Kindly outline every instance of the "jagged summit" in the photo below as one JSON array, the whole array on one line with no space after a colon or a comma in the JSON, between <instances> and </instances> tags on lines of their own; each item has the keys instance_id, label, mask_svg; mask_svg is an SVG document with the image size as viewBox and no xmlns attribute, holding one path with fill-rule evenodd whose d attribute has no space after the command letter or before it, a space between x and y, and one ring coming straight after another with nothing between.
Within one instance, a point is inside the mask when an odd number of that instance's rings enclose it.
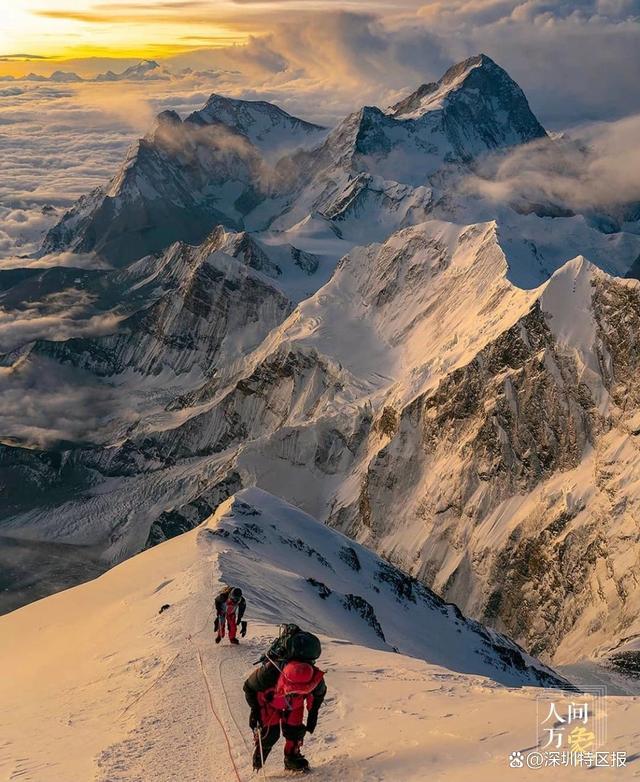
<instances>
[{"instance_id":1,"label":"jagged summit","mask_svg":"<svg viewBox=\"0 0 640 782\"><path fill-rule=\"evenodd\" d=\"M278 107L263 101L244 101L213 94L200 111L194 112L183 121L175 110L166 110L160 113L150 131L130 147L126 159L109 183L79 200L47 234L41 251L46 254L68 248L76 252L94 252L115 265L122 265L151 253L160 251L177 239L195 243L203 240L216 224L222 224L235 230L243 228L243 218L265 198L266 167L282 156L301 148L319 145L327 134L325 129L294 117ZM153 73L153 62L146 62L134 67Z\"/></svg>"},{"instance_id":2,"label":"jagged summit","mask_svg":"<svg viewBox=\"0 0 640 782\"><path fill-rule=\"evenodd\" d=\"M156 79L166 79L170 77L169 72L154 60L144 59L134 65L130 66L121 72L115 73L109 70L96 76L95 81L99 82L108 81L106 82L128 80L144 80L149 78Z\"/></svg>"},{"instance_id":3,"label":"jagged summit","mask_svg":"<svg viewBox=\"0 0 640 782\"><path fill-rule=\"evenodd\" d=\"M486 55L481 53L465 60L450 67L438 81L434 82L423 83L413 92L390 107L388 111L396 116L408 114L420 110L426 97L431 96L440 91L448 91L463 84L472 71L477 68L482 68L497 75L502 73L509 79L508 74Z\"/></svg>"},{"instance_id":4,"label":"jagged summit","mask_svg":"<svg viewBox=\"0 0 640 782\"><path fill-rule=\"evenodd\" d=\"M155 127L148 136L152 137L159 126L176 126L181 124L182 120L179 114L175 110L167 109L157 114Z\"/></svg>"},{"instance_id":5,"label":"jagged summit","mask_svg":"<svg viewBox=\"0 0 640 782\"><path fill-rule=\"evenodd\" d=\"M387 111L368 105L353 113L331 131L301 119L266 101L234 98L213 93L202 108L182 120L174 110L162 111L151 131L135 147L109 185L77 203L45 237L42 254L67 249L77 252L96 252L117 266L161 249L176 240L200 242L217 223L235 230L290 229L314 213L340 222L341 235L352 238L341 230L345 220L364 215L368 209L384 210L381 238L404 223L424 220L433 201L430 192L432 176L446 169L459 171L481 156L547 136L517 84L487 56L482 54L451 67L438 82L425 85ZM152 60L133 66L136 73L156 74L160 70ZM354 231L353 240L362 241L361 231Z\"/></svg>"},{"instance_id":6,"label":"jagged summit","mask_svg":"<svg viewBox=\"0 0 640 782\"><path fill-rule=\"evenodd\" d=\"M441 110L446 113L445 124L452 125L467 123L471 129L479 126L479 133L489 147L520 143L546 137L546 132L533 113L522 90L511 78L508 73L485 54L479 54L449 68L439 81L421 85L417 90L388 109L393 117L407 119L418 119L428 112ZM455 135L461 135L458 128Z\"/></svg>"},{"instance_id":7,"label":"jagged summit","mask_svg":"<svg viewBox=\"0 0 640 782\"><path fill-rule=\"evenodd\" d=\"M531 110L523 92L506 72L485 55L478 55L449 69L438 82L423 85L411 95L386 111L374 106L364 106L347 117L330 133L322 147L312 153L300 164L303 193L296 195L296 207L275 224L279 228L288 228L314 211L335 221L343 236L365 243L386 237L392 229L427 219L435 201L433 190L448 191L449 201L455 190L454 180L468 174L470 164L488 155L546 137L546 132ZM362 217L373 209L378 217L369 221L365 235L353 222L363 223Z\"/></svg>"},{"instance_id":8,"label":"jagged summit","mask_svg":"<svg viewBox=\"0 0 640 782\"><path fill-rule=\"evenodd\" d=\"M462 81L461 77L468 74L473 68L482 67L498 67L492 59L482 53L465 60L450 67L440 79L436 82L423 83L412 93L390 107L389 112L398 115L412 112L420 108L425 97L432 95L437 92L440 88L449 87L454 83Z\"/></svg>"},{"instance_id":9,"label":"jagged summit","mask_svg":"<svg viewBox=\"0 0 640 782\"><path fill-rule=\"evenodd\" d=\"M212 93L206 102L202 109L192 112L185 121L200 123L207 123L212 120L223 121L232 121L236 126L245 122L252 116L261 113L273 118L278 117L293 124L303 126L311 130L320 130L322 127L293 116L278 106L263 100L247 100L225 96L217 93Z\"/></svg>"}]
</instances>

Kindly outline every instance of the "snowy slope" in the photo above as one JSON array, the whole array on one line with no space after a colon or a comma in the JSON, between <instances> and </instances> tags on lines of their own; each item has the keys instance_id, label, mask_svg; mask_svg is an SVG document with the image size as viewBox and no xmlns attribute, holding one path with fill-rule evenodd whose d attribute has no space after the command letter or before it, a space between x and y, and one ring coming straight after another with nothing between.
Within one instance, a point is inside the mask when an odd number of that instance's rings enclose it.
<instances>
[{"instance_id":1,"label":"snowy slope","mask_svg":"<svg viewBox=\"0 0 640 782\"><path fill-rule=\"evenodd\" d=\"M371 214L373 223L381 220L387 232L424 219L433 199L429 179L439 171L452 167L456 171L485 153L547 136L531 112L522 91L493 60L481 54L450 69L437 84L438 100L420 104L420 109L408 114L401 106L387 113L376 107L364 107L347 118L327 136L327 130L291 116L276 106L263 101L244 101L213 94L202 108L183 120L173 110L160 113L155 129L131 149L127 160L110 184L75 205L47 235L41 252L52 253L65 249L84 253L93 251L117 265L161 248L178 239L196 241L218 221L231 228L265 229L271 222L276 229L288 229L317 212L327 217L347 239L363 240L357 222ZM142 63L137 70L155 74L154 63ZM411 95L404 103L412 106L415 101ZM379 230L372 238L383 238Z\"/></svg>"},{"instance_id":2,"label":"snowy slope","mask_svg":"<svg viewBox=\"0 0 640 782\"><path fill-rule=\"evenodd\" d=\"M281 621L297 620L321 634L329 694L315 734L306 741L305 750L320 780L366 780L416 782L429 778L446 780L495 779L506 772L509 752L536 746L537 698L562 704L580 696L533 687L508 688L494 681L506 678L523 684L535 669L522 670L515 655L505 664L499 648L515 650L511 644L471 623L364 550L264 492L249 490L224 504L203 527L134 558L96 580L0 618L0 666L11 673L0 681L2 698L0 762L3 778L31 782L163 782L244 781L252 779L249 756L252 748L241 684ZM249 634L238 649L212 643L212 597L221 580L241 584L248 599ZM637 736L637 700L629 697L607 698L609 722L608 750L632 750ZM363 617L339 604L345 593L365 594L374 603L377 617L401 652L392 652ZM335 590L324 600L307 578L321 574ZM267 766L267 779L280 778L281 748L276 748ZM556 778L584 778L584 769L558 769ZM609 779L632 776L632 769L601 772Z\"/></svg>"},{"instance_id":3,"label":"snowy slope","mask_svg":"<svg viewBox=\"0 0 640 782\"><path fill-rule=\"evenodd\" d=\"M110 70L104 73L99 74L95 77L95 81L100 82L129 81L138 81L162 79L168 80L172 76L167 69L161 66L155 60L141 60L140 62L127 68L123 72L115 73Z\"/></svg>"},{"instance_id":4,"label":"snowy slope","mask_svg":"<svg viewBox=\"0 0 640 782\"><path fill-rule=\"evenodd\" d=\"M91 349L120 345L119 351L96 352L102 362L151 353L167 367L167 375L146 374L145 366L125 361L117 380L137 406L124 416L111 389L116 376L88 374L90 394L104 385L104 420L94 432L106 448L74 448L65 459L8 446L3 453L6 474L18 490L4 518L10 535L96 547L108 565L194 525L232 491L255 483L348 532L462 605L467 612L509 632L527 647L567 663L610 646L634 627L633 550L626 545L633 521L624 511L637 503L633 433L636 425L634 327L637 317L637 282L615 280L579 258L566 263L542 287L526 290L511 281L517 267L505 252L496 222L467 226L435 220L394 233L383 244L355 249L342 261L332 279L288 316L261 318L262 336L252 344L253 326L242 315L216 349L225 358L206 378L207 346L222 324L214 306L184 332L181 317L158 320L152 329L134 331L125 353L122 338L102 337ZM245 262L247 285L263 279L276 302L276 256L252 236L220 231L213 239ZM87 369L88 344L68 341L48 349L47 360L82 361ZM38 349L14 358L12 378L32 377ZM567 598L566 562L591 562ZM529 558L532 547L543 552L548 579L539 580ZM607 556L596 557L605 518L609 527ZM157 329L179 341L175 354L155 337ZM628 325L630 343L616 338L621 310ZM199 334L207 338L191 353L181 339ZM222 302L232 301L239 280L234 271ZM186 368L189 360L201 371L171 376L170 368ZM186 253L201 263L207 256L200 247ZM45 500L57 496L56 514L51 514ZM117 431L122 438L110 446L108 434Z\"/></svg>"},{"instance_id":5,"label":"snowy slope","mask_svg":"<svg viewBox=\"0 0 640 782\"><path fill-rule=\"evenodd\" d=\"M73 439L77 434L84 443L110 443L128 433L133 418L154 416L180 395L188 393L212 375L224 376L244 354L251 351L292 311L291 301L266 276L218 249L215 239L196 248L176 242L164 254L145 258L123 271L82 271L51 269L28 277L7 290L0 303L41 312L41 317L25 324L25 335L13 334L18 343L7 343L1 360L6 373L5 394L17 398L32 386L33 377L43 373L48 379L41 392L45 398L50 387L66 388L80 400L93 396L90 415L83 404L60 422L61 439ZM8 405L2 417L4 441L23 440L21 418ZM57 339L42 339L40 333L55 319L59 319ZM54 427L41 439L34 428L26 438L42 442L59 437ZM59 288L50 305L47 289L50 285Z\"/></svg>"},{"instance_id":6,"label":"snowy slope","mask_svg":"<svg viewBox=\"0 0 640 782\"><path fill-rule=\"evenodd\" d=\"M613 234L561 209L550 222L534 213L525 215L470 194L468 186L479 160L500 159L510 148L531 143L554 145L529 108L525 95L505 71L485 55L478 55L451 67L437 83L424 85L389 110L366 105L346 118L330 132L292 116L265 101L242 101L213 94L202 109L182 120L173 110L161 113L154 129L130 149L127 160L109 184L80 200L47 235L41 253L54 255L64 248L77 253L94 253L118 266L180 240L199 243L218 222L233 230L257 233L256 241L287 233L285 243L325 258L326 273L301 291L307 295L326 281L337 260L356 244L384 241L395 230L434 218L465 224L498 220L500 230L518 264L513 279L528 287L536 287L564 261L581 253L610 271L626 273L638 255L638 238L620 228Z\"/></svg>"},{"instance_id":7,"label":"snowy slope","mask_svg":"<svg viewBox=\"0 0 640 782\"><path fill-rule=\"evenodd\" d=\"M211 234L210 247L219 249L231 255L257 271L262 273L273 280L273 285L283 291L295 303L308 297L330 278L335 266L335 258L325 252L318 254L306 251L292 245L282 236L257 236L245 231L239 232L229 231L220 226Z\"/></svg>"},{"instance_id":8,"label":"snowy slope","mask_svg":"<svg viewBox=\"0 0 640 782\"><path fill-rule=\"evenodd\" d=\"M406 225L424 220L438 196L433 193L434 186L441 194L446 190L446 183L465 170L472 161L488 153L546 137L546 133L530 110L525 96L504 70L483 54L452 67L437 84L426 85L386 112L375 106L366 106L350 115L331 132L322 146L306 155L300 154L302 189L297 194L291 208L273 223L280 228L288 228L316 211L332 220L345 238L354 235L360 240L359 228L369 231L369 241L382 239L380 221L387 234Z\"/></svg>"},{"instance_id":9,"label":"snowy slope","mask_svg":"<svg viewBox=\"0 0 640 782\"><path fill-rule=\"evenodd\" d=\"M203 544L212 537L222 540L226 548L220 555L218 561L223 580L230 583L242 583L256 605L256 617L264 620L293 621L301 625L312 626L324 635L343 637L361 645L394 650L463 672L481 674L505 684L561 684L551 672L508 640L463 617L455 606L446 604L434 594L383 561L376 555L286 503L257 488L243 491L221 505L216 514L213 528L202 531Z\"/></svg>"},{"instance_id":10,"label":"snowy slope","mask_svg":"<svg viewBox=\"0 0 640 782\"><path fill-rule=\"evenodd\" d=\"M546 132L531 111L524 93L505 71L486 55L479 54L451 67L437 83L424 84L389 110L391 116L408 120L421 118L428 114L441 112L443 116L442 124L457 154L463 158L474 157L488 148L498 148L521 144L546 137Z\"/></svg>"},{"instance_id":11,"label":"snowy slope","mask_svg":"<svg viewBox=\"0 0 640 782\"><path fill-rule=\"evenodd\" d=\"M638 503L634 435L637 412L633 383L638 369L633 334L638 305L637 282L612 279L580 258L568 262L542 287L527 292L508 282L509 269L492 224L465 228L436 223L405 230L379 246L350 254L329 284L303 304L249 358L244 378L225 391L209 386L193 399L197 415L156 442L183 459L236 442L235 468L245 485L255 483L291 500L370 545L465 606L469 612L508 630L529 647L567 661L600 649L634 627L636 561L626 542L633 533L633 519L624 511ZM546 579L540 578L532 551L545 562ZM574 580L567 575L568 562L582 574ZM607 526L607 548L600 548ZM621 311L627 324L620 334Z\"/></svg>"},{"instance_id":12,"label":"snowy slope","mask_svg":"<svg viewBox=\"0 0 640 782\"><path fill-rule=\"evenodd\" d=\"M221 223L233 228L242 227L244 216L265 198L269 185L268 161L298 147L319 142L325 134L324 129L293 117L270 103L230 100L214 94L201 110L190 115L183 121L175 111L163 111L148 134L132 145L120 169L107 185L82 198L45 237L41 253L54 253L66 248L77 253L94 253L118 266L164 248L176 240L201 241L216 224Z\"/></svg>"}]
</instances>

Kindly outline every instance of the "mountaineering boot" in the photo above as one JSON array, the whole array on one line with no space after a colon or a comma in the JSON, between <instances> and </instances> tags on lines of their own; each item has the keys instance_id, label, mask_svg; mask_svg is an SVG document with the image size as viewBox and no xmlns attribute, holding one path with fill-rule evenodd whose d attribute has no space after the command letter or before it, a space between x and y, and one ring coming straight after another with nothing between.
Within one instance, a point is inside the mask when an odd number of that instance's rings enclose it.
<instances>
[{"instance_id":1,"label":"mountaineering boot","mask_svg":"<svg viewBox=\"0 0 640 782\"><path fill-rule=\"evenodd\" d=\"M232 638L234 639L230 639L230 643L233 644L237 645L239 644L239 640L236 638Z\"/></svg>"},{"instance_id":2,"label":"mountaineering boot","mask_svg":"<svg viewBox=\"0 0 640 782\"><path fill-rule=\"evenodd\" d=\"M220 636L216 636L215 641L216 644L219 644L221 642L221 638Z\"/></svg>"},{"instance_id":3,"label":"mountaineering boot","mask_svg":"<svg viewBox=\"0 0 640 782\"><path fill-rule=\"evenodd\" d=\"M284 766L286 771L303 772L309 771L309 763L303 755L299 753L295 753L293 754L284 756Z\"/></svg>"},{"instance_id":4,"label":"mountaineering boot","mask_svg":"<svg viewBox=\"0 0 640 782\"><path fill-rule=\"evenodd\" d=\"M262 767L262 759L260 754L260 750L257 745L253 754L252 762L252 766L254 771L259 771Z\"/></svg>"}]
</instances>

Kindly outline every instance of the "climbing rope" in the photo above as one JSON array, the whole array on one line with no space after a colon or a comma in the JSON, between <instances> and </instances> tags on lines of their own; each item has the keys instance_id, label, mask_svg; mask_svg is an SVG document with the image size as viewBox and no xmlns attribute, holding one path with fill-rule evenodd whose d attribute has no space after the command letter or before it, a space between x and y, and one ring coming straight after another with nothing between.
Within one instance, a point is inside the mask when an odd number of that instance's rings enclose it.
<instances>
[{"instance_id":1,"label":"climbing rope","mask_svg":"<svg viewBox=\"0 0 640 782\"><path fill-rule=\"evenodd\" d=\"M229 756L238 782L242 782L232 751L231 741L223 723L215 709L211 690L204 666L201 653L194 643L203 677L206 686L210 708L214 717L221 729L225 739Z\"/></svg>"},{"instance_id":2,"label":"climbing rope","mask_svg":"<svg viewBox=\"0 0 640 782\"><path fill-rule=\"evenodd\" d=\"M261 736L262 731L260 726L258 726L255 731L257 738L259 748L261 764L261 767L263 779L266 779L266 772L264 766L264 755L262 741L262 734Z\"/></svg>"},{"instance_id":3,"label":"climbing rope","mask_svg":"<svg viewBox=\"0 0 640 782\"><path fill-rule=\"evenodd\" d=\"M218 674L220 686L228 711L240 737L244 744L248 753L250 749L248 745L243 732L238 723L231 707L224 683L224 679L222 673L222 667L223 663L231 659L227 657L220 660L218 666Z\"/></svg>"},{"instance_id":4,"label":"climbing rope","mask_svg":"<svg viewBox=\"0 0 640 782\"><path fill-rule=\"evenodd\" d=\"M159 683L172 667L180 654L179 651L173 658L171 662L158 677L154 680L150 686L137 696L134 700L129 703L121 713L120 717L124 716L129 709L138 702Z\"/></svg>"}]
</instances>

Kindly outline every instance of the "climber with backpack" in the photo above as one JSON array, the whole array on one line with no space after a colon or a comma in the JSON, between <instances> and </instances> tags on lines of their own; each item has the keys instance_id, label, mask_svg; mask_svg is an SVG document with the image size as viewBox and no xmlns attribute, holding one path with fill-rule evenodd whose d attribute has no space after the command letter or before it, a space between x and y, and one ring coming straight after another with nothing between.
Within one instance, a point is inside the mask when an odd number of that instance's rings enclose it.
<instances>
[{"instance_id":1,"label":"climber with backpack","mask_svg":"<svg viewBox=\"0 0 640 782\"><path fill-rule=\"evenodd\" d=\"M285 740L284 751L284 766L286 770L303 773L309 770L309 764L301 751L305 734L313 734L317 724L318 713L327 691L323 673L315 664L321 652L320 641L316 636L293 625L286 625L279 636L261 660L261 666L251 674L244 683L245 698L251 709L249 724L254 733L255 747L253 758L253 770L260 770L282 733ZM306 725L304 720L305 706L307 712Z\"/></svg>"},{"instance_id":2,"label":"climber with backpack","mask_svg":"<svg viewBox=\"0 0 640 782\"><path fill-rule=\"evenodd\" d=\"M292 623L279 626L279 636L272 643L268 650L259 658L258 662L267 667L271 665L282 666L289 658L292 646L292 637L297 634L303 632L298 625ZM319 656L320 652L318 647L318 654L310 659L314 660ZM304 634L308 636L313 635L309 633ZM310 648L309 652L314 650Z\"/></svg>"},{"instance_id":3,"label":"climber with backpack","mask_svg":"<svg viewBox=\"0 0 640 782\"><path fill-rule=\"evenodd\" d=\"M215 644L219 643L225 635L225 629L227 626L230 644L239 644L236 634L239 626L241 638L246 635L247 623L242 618L246 609L246 602L240 587L226 587L215 597L215 609L216 617L214 623L214 629L216 633Z\"/></svg>"}]
</instances>

